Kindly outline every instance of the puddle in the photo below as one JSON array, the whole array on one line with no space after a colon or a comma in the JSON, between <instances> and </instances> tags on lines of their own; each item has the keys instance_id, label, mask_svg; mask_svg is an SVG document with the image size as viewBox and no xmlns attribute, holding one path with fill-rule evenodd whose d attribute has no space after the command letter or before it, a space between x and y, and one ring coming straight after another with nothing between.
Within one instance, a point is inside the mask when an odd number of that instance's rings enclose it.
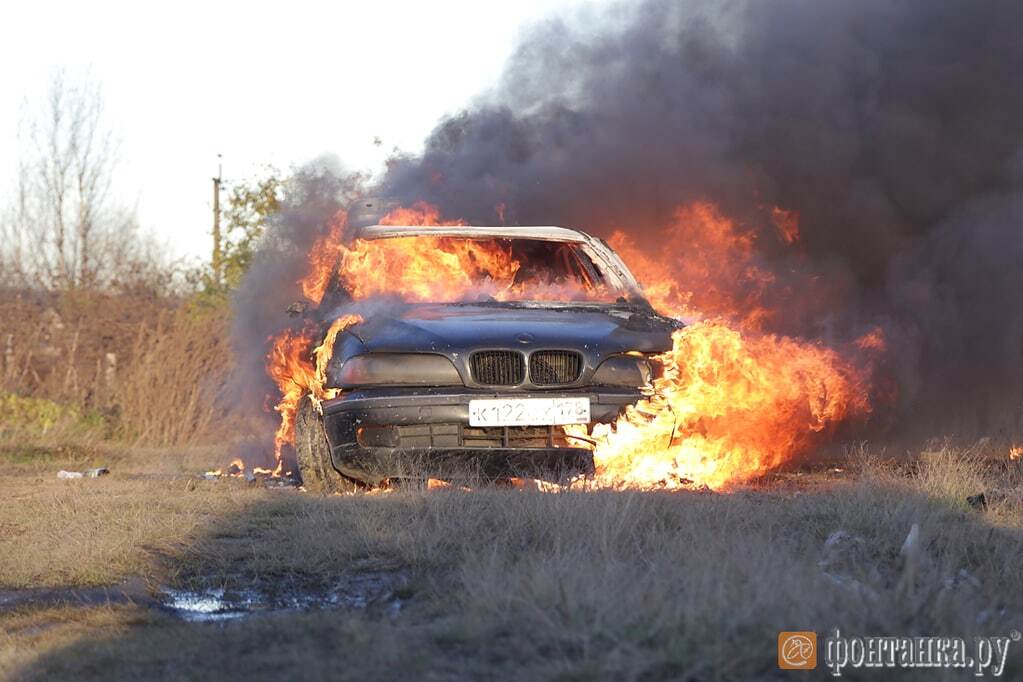
<instances>
[{"instance_id":1,"label":"puddle","mask_svg":"<svg viewBox=\"0 0 1023 682\"><path fill-rule=\"evenodd\" d=\"M233 619L247 615L250 611L248 600L237 600L225 599L223 590L212 589L205 592L194 592L164 588L161 592L163 607L184 620L191 622L202 622Z\"/></svg>"},{"instance_id":2,"label":"puddle","mask_svg":"<svg viewBox=\"0 0 1023 682\"><path fill-rule=\"evenodd\" d=\"M231 620L259 613L324 609L365 609L371 606L383 606L393 615L400 611L402 602L397 592L409 582L405 571L373 571L351 574L329 589L318 590L273 586L263 589L255 587L226 589L219 587L196 590L182 590L164 587L159 590L158 596L162 608L187 622L207 622Z\"/></svg>"},{"instance_id":3,"label":"puddle","mask_svg":"<svg viewBox=\"0 0 1023 682\"><path fill-rule=\"evenodd\" d=\"M11 590L0 590L0 613L26 607L65 606L87 607L105 605L131 604L161 610L188 622L204 622L227 621L261 613L323 609L357 609L380 608L393 616L400 612L403 602L399 595L410 580L408 572L400 569L356 571L340 577L331 587L316 589L284 584L280 581L232 588L214 587L192 590L162 587L151 590L140 577L117 585L89 588L46 588ZM244 583L246 579L238 577L237 582Z\"/></svg>"}]
</instances>

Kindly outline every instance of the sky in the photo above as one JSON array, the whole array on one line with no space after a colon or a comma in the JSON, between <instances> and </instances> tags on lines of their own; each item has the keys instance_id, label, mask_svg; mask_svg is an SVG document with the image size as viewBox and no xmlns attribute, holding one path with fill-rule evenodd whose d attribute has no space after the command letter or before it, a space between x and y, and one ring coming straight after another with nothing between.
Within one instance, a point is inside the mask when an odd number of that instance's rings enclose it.
<instances>
[{"instance_id":1,"label":"sky","mask_svg":"<svg viewBox=\"0 0 1023 682\"><path fill-rule=\"evenodd\" d=\"M468 0L329 2L86 2L37 0L7 4L0 34L0 150L0 205L7 203L13 191L17 167L19 122L42 98L55 73L95 82L102 88L105 120L119 146L114 188L118 201L136 208L140 224L175 256L204 257L209 251L213 178L221 154L225 181L257 177L269 163L283 170L325 154L335 154L347 168L377 173L393 148L415 153L440 117L459 110L496 81L523 28L582 2L578 0L517 0L511 3Z\"/></svg>"}]
</instances>

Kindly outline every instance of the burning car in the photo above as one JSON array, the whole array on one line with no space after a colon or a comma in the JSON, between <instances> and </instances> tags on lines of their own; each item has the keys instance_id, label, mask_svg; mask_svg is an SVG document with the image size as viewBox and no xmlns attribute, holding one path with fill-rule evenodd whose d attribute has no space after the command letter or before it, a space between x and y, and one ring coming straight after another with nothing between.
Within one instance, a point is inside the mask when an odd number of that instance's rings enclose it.
<instances>
[{"instance_id":1,"label":"burning car","mask_svg":"<svg viewBox=\"0 0 1023 682\"><path fill-rule=\"evenodd\" d=\"M594 470L591 448L580 426L614 423L625 407L641 399L652 375L651 358L672 348L672 333L681 323L655 313L628 268L606 242L565 227L487 227L460 225L370 225L357 229L324 283L316 318L335 321L347 307L381 293L399 299L360 308L350 324L322 334L324 391L321 399L307 394L298 404L293 428L299 475L308 490L337 491L406 477L452 479L471 473L487 479L521 476L558 480ZM465 278L451 278L442 263L455 258ZM416 289L395 292L394 280L413 282Z\"/></svg>"}]
</instances>

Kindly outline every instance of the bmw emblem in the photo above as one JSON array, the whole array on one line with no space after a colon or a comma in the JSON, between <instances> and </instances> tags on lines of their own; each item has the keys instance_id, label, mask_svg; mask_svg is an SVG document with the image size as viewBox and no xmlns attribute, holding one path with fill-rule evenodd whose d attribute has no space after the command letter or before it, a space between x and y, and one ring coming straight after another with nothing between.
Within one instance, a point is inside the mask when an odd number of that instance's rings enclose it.
<instances>
[{"instance_id":1,"label":"bmw emblem","mask_svg":"<svg viewBox=\"0 0 1023 682\"><path fill-rule=\"evenodd\" d=\"M534 335L527 333L521 333L516 337L519 342L523 344L527 344L531 343L534 339Z\"/></svg>"}]
</instances>

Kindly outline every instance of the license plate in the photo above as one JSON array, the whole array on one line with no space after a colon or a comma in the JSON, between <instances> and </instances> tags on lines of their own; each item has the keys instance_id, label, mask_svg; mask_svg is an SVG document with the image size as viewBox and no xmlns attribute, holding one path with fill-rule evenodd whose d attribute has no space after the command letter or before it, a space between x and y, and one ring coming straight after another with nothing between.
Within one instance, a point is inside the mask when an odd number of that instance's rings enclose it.
<instances>
[{"instance_id":1,"label":"license plate","mask_svg":"<svg viewBox=\"0 0 1023 682\"><path fill-rule=\"evenodd\" d=\"M571 397L565 398L480 399L469 400L469 425L476 427L499 426L530 426L586 423L590 422L590 403L588 397Z\"/></svg>"}]
</instances>

